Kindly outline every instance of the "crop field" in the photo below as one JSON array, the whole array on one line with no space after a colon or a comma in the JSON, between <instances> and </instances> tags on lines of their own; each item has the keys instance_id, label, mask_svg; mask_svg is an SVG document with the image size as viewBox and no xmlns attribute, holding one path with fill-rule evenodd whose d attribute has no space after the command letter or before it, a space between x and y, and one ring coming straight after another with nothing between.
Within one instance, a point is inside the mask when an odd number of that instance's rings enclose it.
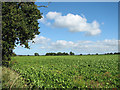
<instances>
[{"instance_id":1,"label":"crop field","mask_svg":"<svg viewBox=\"0 0 120 90\"><path fill-rule=\"evenodd\" d=\"M42 88L120 88L120 84L119 81L120 75L118 71L118 55L85 55L81 56L18 56L12 57L11 66L12 69L19 73L27 81L30 86L30 87L35 88L37 87Z\"/></svg>"}]
</instances>

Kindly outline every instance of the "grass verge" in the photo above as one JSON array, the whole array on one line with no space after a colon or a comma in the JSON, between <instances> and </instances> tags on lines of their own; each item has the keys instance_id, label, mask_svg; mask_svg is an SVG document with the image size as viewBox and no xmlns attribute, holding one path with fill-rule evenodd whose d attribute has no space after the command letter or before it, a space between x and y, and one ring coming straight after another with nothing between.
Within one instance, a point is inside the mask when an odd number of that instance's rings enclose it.
<instances>
[{"instance_id":1,"label":"grass verge","mask_svg":"<svg viewBox=\"0 0 120 90\"><path fill-rule=\"evenodd\" d=\"M27 84L26 83L22 77L17 73L9 68L7 68L3 66L2 69L2 88L10 88L8 89L17 88L28 88Z\"/></svg>"}]
</instances>

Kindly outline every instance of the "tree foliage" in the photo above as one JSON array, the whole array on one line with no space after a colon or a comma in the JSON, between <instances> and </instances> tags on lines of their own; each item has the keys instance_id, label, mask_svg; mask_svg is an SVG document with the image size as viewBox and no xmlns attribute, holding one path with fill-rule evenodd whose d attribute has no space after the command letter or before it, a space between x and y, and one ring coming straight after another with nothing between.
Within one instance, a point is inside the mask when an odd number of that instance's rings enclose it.
<instances>
[{"instance_id":1,"label":"tree foliage","mask_svg":"<svg viewBox=\"0 0 120 90\"><path fill-rule=\"evenodd\" d=\"M28 44L29 40L31 40L36 37L34 36L37 35L41 32L38 31L39 27L38 26L39 22L38 24L38 19L41 19L42 18L42 14L37 8L37 4L36 6L34 2L2 2L2 57L3 63L4 65L8 65L8 61L9 61L12 54L13 50L17 45L21 45L25 47L26 48L30 48Z\"/></svg>"},{"instance_id":2,"label":"tree foliage","mask_svg":"<svg viewBox=\"0 0 120 90\"><path fill-rule=\"evenodd\" d=\"M14 51L12 54L12 56L17 56Z\"/></svg>"},{"instance_id":3,"label":"tree foliage","mask_svg":"<svg viewBox=\"0 0 120 90\"><path fill-rule=\"evenodd\" d=\"M39 54L38 53L34 53L34 56L39 56Z\"/></svg>"},{"instance_id":4,"label":"tree foliage","mask_svg":"<svg viewBox=\"0 0 120 90\"><path fill-rule=\"evenodd\" d=\"M70 52L70 55L74 55L74 53L72 52Z\"/></svg>"}]
</instances>

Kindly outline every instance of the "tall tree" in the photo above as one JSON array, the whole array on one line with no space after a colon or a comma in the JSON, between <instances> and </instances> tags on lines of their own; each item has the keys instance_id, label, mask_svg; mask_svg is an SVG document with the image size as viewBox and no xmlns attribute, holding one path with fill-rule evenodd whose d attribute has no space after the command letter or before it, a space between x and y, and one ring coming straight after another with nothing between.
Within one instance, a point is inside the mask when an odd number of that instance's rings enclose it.
<instances>
[{"instance_id":1,"label":"tall tree","mask_svg":"<svg viewBox=\"0 0 120 90\"><path fill-rule=\"evenodd\" d=\"M34 53L34 56L39 56L39 54L38 53Z\"/></svg>"},{"instance_id":2,"label":"tall tree","mask_svg":"<svg viewBox=\"0 0 120 90\"><path fill-rule=\"evenodd\" d=\"M74 53L72 52L68 53L71 55L74 55Z\"/></svg>"},{"instance_id":3,"label":"tall tree","mask_svg":"<svg viewBox=\"0 0 120 90\"><path fill-rule=\"evenodd\" d=\"M11 59L12 58L10 58L13 52L13 50L17 45L21 45L25 47L26 48L30 48L28 44L29 40L33 40L32 39L36 37L34 36L39 34L41 33L37 30L39 29L38 24L39 24L37 20L42 18L42 14L37 8L37 4L36 6L34 2L2 2L2 61L4 65L8 65L8 64Z\"/></svg>"}]
</instances>

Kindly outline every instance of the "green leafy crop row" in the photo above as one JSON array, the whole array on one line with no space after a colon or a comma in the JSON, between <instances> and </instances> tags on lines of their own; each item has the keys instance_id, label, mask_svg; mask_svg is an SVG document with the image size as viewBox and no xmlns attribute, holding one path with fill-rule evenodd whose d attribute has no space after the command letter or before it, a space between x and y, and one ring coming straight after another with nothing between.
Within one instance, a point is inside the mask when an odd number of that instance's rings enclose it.
<instances>
[{"instance_id":1,"label":"green leafy crop row","mask_svg":"<svg viewBox=\"0 0 120 90\"><path fill-rule=\"evenodd\" d=\"M120 86L119 80L120 76L120 75L118 72L118 55L94 55L90 56L20 56L12 57L11 66L11 68L21 74L21 76L25 78L29 84L33 87L48 88L119 88ZM12 62L14 62L13 66L12 63Z\"/></svg>"}]
</instances>

